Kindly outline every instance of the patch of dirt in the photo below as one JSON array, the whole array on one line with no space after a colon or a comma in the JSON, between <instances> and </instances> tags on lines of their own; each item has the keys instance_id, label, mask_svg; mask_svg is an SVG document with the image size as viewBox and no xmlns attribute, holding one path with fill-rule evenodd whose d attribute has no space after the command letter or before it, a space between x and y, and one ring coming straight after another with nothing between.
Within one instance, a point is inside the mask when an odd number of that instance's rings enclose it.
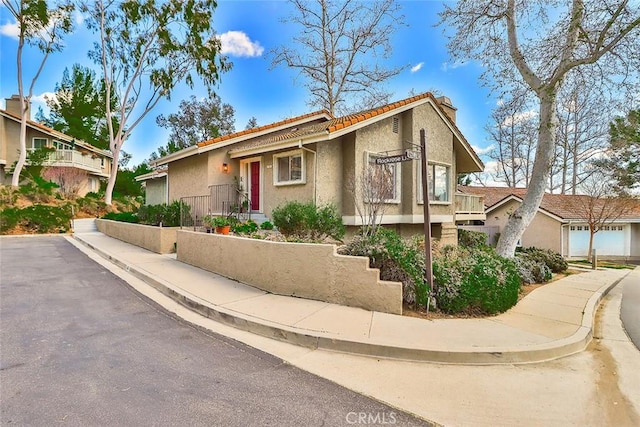
<instances>
[{"instance_id":1,"label":"patch of dirt","mask_svg":"<svg viewBox=\"0 0 640 427\"><path fill-rule=\"evenodd\" d=\"M438 310L431 310L427 313L426 309L420 307L416 308L414 305L403 303L403 315L409 317L414 317L428 320L445 319L459 319L480 318L493 317L493 315L489 315L479 312L468 312L453 314L444 313ZM543 283L528 284L522 285L519 294L518 301L519 301L535 290L545 285L569 276L575 274L583 273L583 271L569 269L562 273L553 274L552 278L549 282Z\"/></svg>"}]
</instances>

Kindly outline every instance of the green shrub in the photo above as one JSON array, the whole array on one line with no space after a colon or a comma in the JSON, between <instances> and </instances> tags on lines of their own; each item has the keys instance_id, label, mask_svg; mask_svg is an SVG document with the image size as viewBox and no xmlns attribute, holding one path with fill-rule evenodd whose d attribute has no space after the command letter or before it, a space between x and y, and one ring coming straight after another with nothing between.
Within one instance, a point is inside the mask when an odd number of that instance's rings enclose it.
<instances>
[{"instance_id":1,"label":"green shrub","mask_svg":"<svg viewBox=\"0 0 640 427\"><path fill-rule=\"evenodd\" d=\"M23 208L11 208L5 209L0 212L0 231L3 235L16 227L20 227L24 231L28 233L64 233L68 231L70 227L70 222L72 217L70 205L61 206L34 205Z\"/></svg>"},{"instance_id":2,"label":"green shrub","mask_svg":"<svg viewBox=\"0 0 640 427\"><path fill-rule=\"evenodd\" d=\"M256 222L252 220L248 220L240 223L232 224L231 231L238 234L248 234L250 235L254 233L258 230L258 226Z\"/></svg>"},{"instance_id":3,"label":"green shrub","mask_svg":"<svg viewBox=\"0 0 640 427\"><path fill-rule=\"evenodd\" d=\"M520 277L523 282L528 284L537 283L543 283L549 281L552 277L552 273L548 266L543 262L528 256L523 253L517 253L514 259Z\"/></svg>"},{"instance_id":4,"label":"green shrub","mask_svg":"<svg viewBox=\"0 0 640 427\"><path fill-rule=\"evenodd\" d=\"M321 241L329 237L333 238L337 240L341 240L345 233L345 228L342 223L342 219L335 205L331 204L319 207L312 202L304 203L293 201L276 208L272 213L274 224L285 237L303 241Z\"/></svg>"},{"instance_id":5,"label":"green shrub","mask_svg":"<svg viewBox=\"0 0 640 427\"><path fill-rule=\"evenodd\" d=\"M516 304L521 283L516 266L513 261L499 256L490 248L474 249L458 248L449 246L444 248L433 260L433 272L436 285L436 298L438 306L442 311L449 313L464 312L494 314L505 311Z\"/></svg>"},{"instance_id":6,"label":"green shrub","mask_svg":"<svg viewBox=\"0 0 640 427\"><path fill-rule=\"evenodd\" d=\"M533 247L529 247L525 248L518 248L516 253L524 253L530 258L544 263L552 272L557 273L565 271L568 267L566 260L558 253L552 250Z\"/></svg>"},{"instance_id":7,"label":"green shrub","mask_svg":"<svg viewBox=\"0 0 640 427\"><path fill-rule=\"evenodd\" d=\"M487 234L483 232L462 229L458 229L458 245L468 248L473 248L485 246L487 245Z\"/></svg>"},{"instance_id":8,"label":"green shrub","mask_svg":"<svg viewBox=\"0 0 640 427\"><path fill-rule=\"evenodd\" d=\"M264 222L260 224L260 229L265 230L273 230L274 226L270 221L264 221Z\"/></svg>"},{"instance_id":9,"label":"green shrub","mask_svg":"<svg viewBox=\"0 0 640 427\"><path fill-rule=\"evenodd\" d=\"M175 201L167 206L167 204L149 205L141 205L138 210L137 215L140 223L151 225L159 225L161 222L163 226L172 227L180 225L180 201Z\"/></svg>"},{"instance_id":10,"label":"green shrub","mask_svg":"<svg viewBox=\"0 0 640 427\"><path fill-rule=\"evenodd\" d=\"M132 223L138 223L139 221L137 214L130 212L110 212L101 217L104 219L112 220L116 221Z\"/></svg>"}]
</instances>

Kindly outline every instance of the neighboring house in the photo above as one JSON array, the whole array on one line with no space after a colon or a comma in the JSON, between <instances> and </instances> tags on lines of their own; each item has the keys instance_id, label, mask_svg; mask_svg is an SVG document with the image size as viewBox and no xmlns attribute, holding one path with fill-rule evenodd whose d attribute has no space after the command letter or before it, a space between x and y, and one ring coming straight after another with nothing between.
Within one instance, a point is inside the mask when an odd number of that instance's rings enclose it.
<instances>
[{"instance_id":1,"label":"neighboring house","mask_svg":"<svg viewBox=\"0 0 640 427\"><path fill-rule=\"evenodd\" d=\"M590 196L551 194L546 193L536 214L521 238L520 245L524 247L534 246L553 250L568 258L583 258L588 255L590 228L584 219L584 204L580 200ZM603 229L595 233L593 246L600 257L627 259L636 260L640 259L640 201L637 202L614 221L605 225ZM509 217L522 202L527 190L523 188L489 187L476 187L460 186L459 191L466 194L474 194L484 197L486 219L483 224L488 227L494 227L501 232ZM596 203L605 203L599 199Z\"/></svg>"},{"instance_id":2,"label":"neighboring house","mask_svg":"<svg viewBox=\"0 0 640 427\"><path fill-rule=\"evenodd\" d=\"M29 119L27 123L26 147L29 152L42 147L50 147L55 149L49 155L43 166L71 168L84 171L81 175L78 195L82 196L91 191L98 191L100 187L100 179L108 178L111 170L113 156L109 151L100 149ZM18 160L19 155L20 121L20 103L18 98L15 94L12 98L6 99L6 110L0 110L0 183L9 185L11 181L14 163Z\"/></svg>"},{"instance_id":3,"label":"neighboring house","mask_svg":"<svg viewBox=\"0 0 640 427\"><path fill-rule=\"evenodd\" d=\"M141 182L145 189L145 204L148 205L168 204L167 168L162 168L145 174L135 177L136 182Z\"/></svg>"},{"instance_id":4,"label":"neighboring house","mask_svg":"<svg viewBox=\"0 0 640 427\"><path fill-rule=\"evenodd\" d=\"M389 105L337 118L324 110L211 139L154 161L156 166L168 165L168 201L174 201L186 196L210 195L212 210L224 210L227 195L239 190L254 211L270 216L274 208L290 200L313 201L317 204L334 203L342 214L344 224L352 226L362 225L351 193L346 187L348 182L361 175L365 168L377 158L400 154L408 150L419 150L420 130L425 128L428 159L430 210L433 236L455 244L457 234L456 221L461 219L456 214L456 204L466 207L460 216L484 219L481 197L470 195L455 195L457 173L480 172L484 165L455 124L456 110L447 97L436 98L430 93L424 93ZM388 164L384 166L393 184L387 198L383 224L394 224L400 233L407 235L422 232L424 223L420 160Z\"/></svg>"}]
</instances>

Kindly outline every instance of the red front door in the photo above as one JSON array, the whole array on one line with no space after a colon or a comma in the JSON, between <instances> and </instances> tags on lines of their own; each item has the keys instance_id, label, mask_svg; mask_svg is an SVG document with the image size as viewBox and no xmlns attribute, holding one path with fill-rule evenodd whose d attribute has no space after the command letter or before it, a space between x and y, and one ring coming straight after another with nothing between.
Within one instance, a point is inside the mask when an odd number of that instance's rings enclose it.
<instances>
[{"instance_id":1,"label":"red front door","mask_svg":"<svg viewBox=\"0 0 640 427\"><path fill-rule=\"evenodd\" d=\"M252 210L260 210L260 162L252 162L250 165L250 188L251 206Z\"/></svg>"}]
</instances>

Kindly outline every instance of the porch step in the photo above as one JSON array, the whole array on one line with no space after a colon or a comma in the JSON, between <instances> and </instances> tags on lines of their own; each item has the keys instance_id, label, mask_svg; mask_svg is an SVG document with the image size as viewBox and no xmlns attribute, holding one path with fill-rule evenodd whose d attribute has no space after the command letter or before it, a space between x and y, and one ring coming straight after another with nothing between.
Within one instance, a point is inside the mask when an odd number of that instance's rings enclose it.
<instances>
[{"instance_id":1,"label":"porch step","mask_svg":"<svg viewBox=\"0 0 640 427\"><path fill-rule=\"evenodd\" d=\"M73 219L74 229L74 234L78 234L96 232L98 231L95 221L95 218L87 218L83 219Z\"/></svg>"}]
</instances>

